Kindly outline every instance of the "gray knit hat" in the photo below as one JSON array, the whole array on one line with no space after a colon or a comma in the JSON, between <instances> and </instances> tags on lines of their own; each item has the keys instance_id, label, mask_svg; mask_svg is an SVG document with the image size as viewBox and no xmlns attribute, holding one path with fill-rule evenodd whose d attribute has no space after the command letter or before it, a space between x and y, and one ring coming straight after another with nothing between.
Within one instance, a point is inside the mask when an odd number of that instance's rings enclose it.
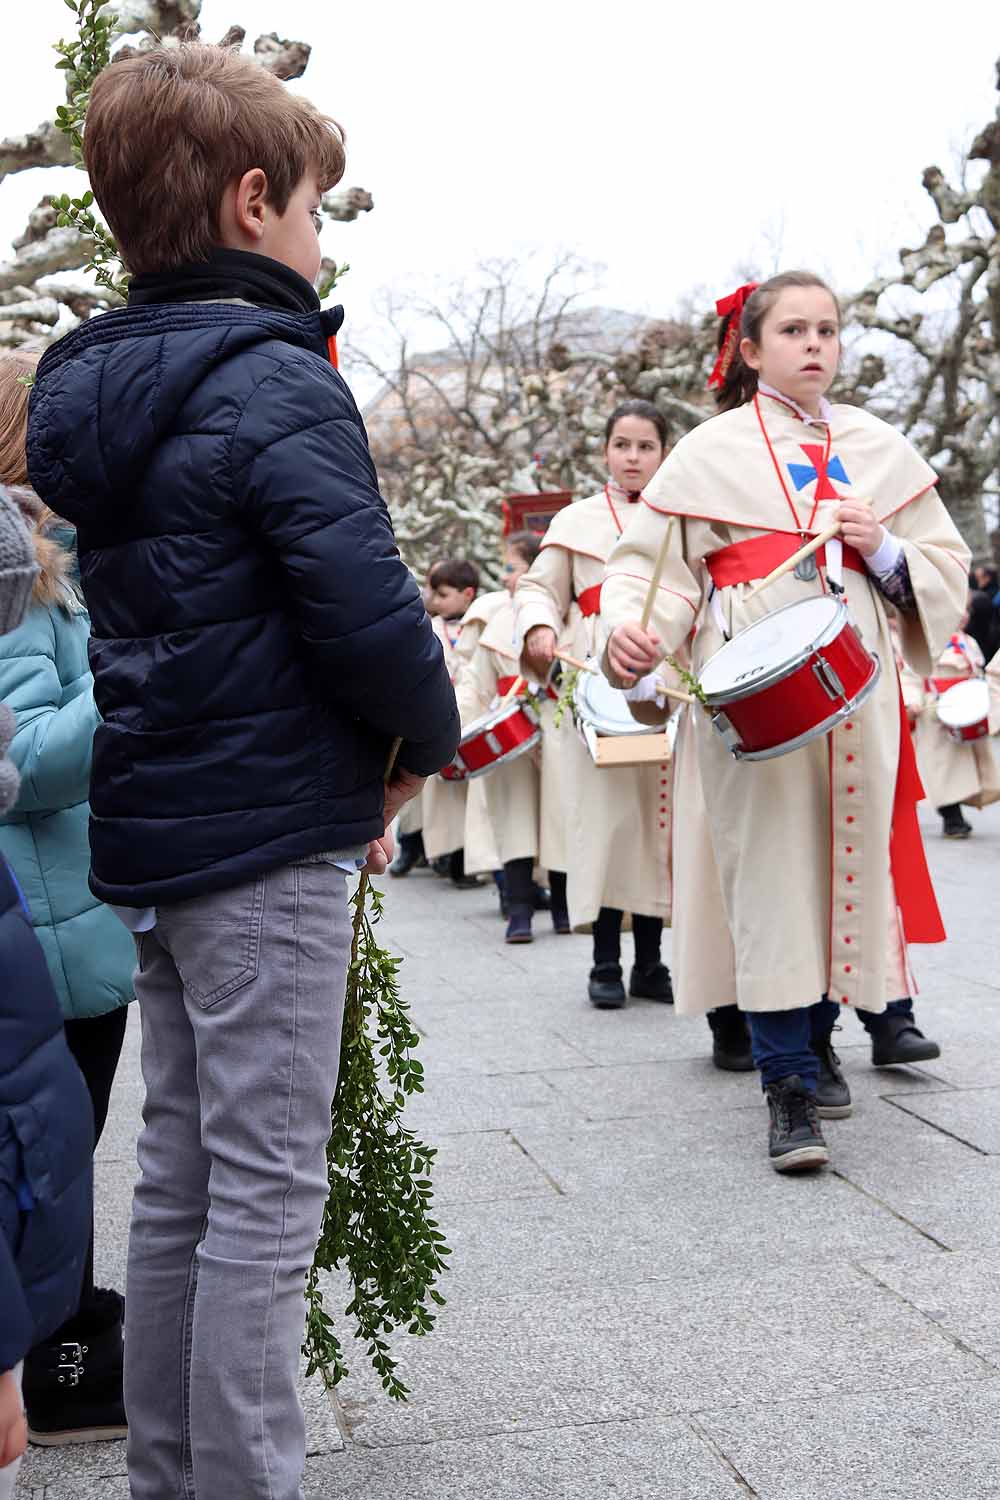
<instances>
[{"instance_id":1,"label":"gray knit hat","mask_svg":"<svg viewBox=\"0 0 1000 1500\"><path fill-rule=\"evenodd\" d=\"M32 540L17 506L4 487L0 485L0 635L10 632L20 624L29 605L32 587L38 572Z\"/></svg>"}]
</instances>

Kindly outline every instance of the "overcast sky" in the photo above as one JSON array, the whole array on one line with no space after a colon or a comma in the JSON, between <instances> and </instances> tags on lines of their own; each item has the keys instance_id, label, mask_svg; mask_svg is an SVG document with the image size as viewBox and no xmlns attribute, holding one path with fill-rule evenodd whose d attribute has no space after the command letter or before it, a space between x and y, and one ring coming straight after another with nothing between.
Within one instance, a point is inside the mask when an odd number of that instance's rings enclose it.
<instances>
[{"instance_id":1,"label":"overcast sky","mask_svg":"<svg viewBox=\"0 0 1000 1500\"><path fill-rule=\"evenodd\" d=\"M309 41L314 55L300 88L347 127L350 183L373 193L376 210L355 224L327 228L323 247L353 267L339 292L355 327L370 321L373 295L382 286L463 274L478 257L570 248L605 266L603 301L631 310L667 313L695 286L720 295L731 289L734 267L749 263L812 266L846 289L893 262L899 245L920 242L934 215L919 180L929 162L951 170L963 146L997 109L993 67L1000 48L1000 14L993 0L953 0L926 21L927 9L883 0L753 4L592 3L587 0L510 0L500 5L440 0L421 6L386 0L341 6L318 0L204 0L204 36L216 40L231 23ZM73 23L63 0L19 3L0 66L0 135L20 132L50 114L60 95L50 44ZM0 183L0 249L23 227L26 211L44 193L72 186L76 173L34 171Z\"/></svg>"}]
</instances>

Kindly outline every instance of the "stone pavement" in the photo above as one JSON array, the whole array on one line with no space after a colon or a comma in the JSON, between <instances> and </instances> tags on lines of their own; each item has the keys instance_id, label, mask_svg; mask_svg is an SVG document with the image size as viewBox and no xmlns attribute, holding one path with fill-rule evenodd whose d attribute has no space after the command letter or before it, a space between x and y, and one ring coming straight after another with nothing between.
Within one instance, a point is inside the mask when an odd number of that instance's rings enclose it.
<instances>
[{"instance_id":1,"label":"stone pavement","mask_svg":"<svg viewBox=\"0 0 1000 1500\"><path fill-rule=\"evenodd\" d=\"M927 814L928 848L951 939L945 948L918 950L919 1017L944 1046L939 1063L875 1073L861 1026L847 1014L838 1043L857 1106L851 1120L827 1123L834 1169L810 1178L778 1178L764 1159L765 1115L754 1076L719 1075L709 1064L707 1026L649 1002L631 1002L626 1012L596 1013L583 998L589 941L555 937L541 915L532 948L505 949L492 888L459 893L424 871L391 883L384 932L406 959L401 975L421 1033L428 1092L408 1109L412 1126L440 1148L435 1186L440 1218L454 1251L445 1309L431 1338L399 1340L412 1401L392 1406L358 1355L332 1402L313 1381L306 1396L310 1427L306 1494L313 1500L582 1500L611 1494L626 1500L979 1500L1000 1494L1000 808L971 814L977 832L967 843L945 843ZM98 1171L98 1276L121 1286L141 1087L134 1015ZM39 1500L126 1500L122 1443L55 1452L31 1451L19 1492Z\"/></svg>"}]
</instances>

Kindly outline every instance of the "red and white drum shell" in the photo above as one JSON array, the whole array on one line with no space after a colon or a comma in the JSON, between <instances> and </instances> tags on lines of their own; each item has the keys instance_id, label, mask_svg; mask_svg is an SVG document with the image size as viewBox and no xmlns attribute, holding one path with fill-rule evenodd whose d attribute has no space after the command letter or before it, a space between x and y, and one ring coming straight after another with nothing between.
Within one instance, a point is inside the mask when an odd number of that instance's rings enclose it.
<instances>
[{"instance_id":1,"label":"red and white drum shell","mask_svg":"<svg viewBox=\"0 0 1000 1500\"><path fill-rule=\"evenodd\" d=\"M950 737L958 743L971 743L989 734L989 686L984 678L957 679L940 694L936 707L937 716Z\"/></svg>"},{"instance_id":2,"label":"red and white drum shell","mask_svg":"<svg viewBox=\"0 0 1000 1500\"><path fill-rule=\"evenodd\" d=\"M446 781L459 782L473 779L532 750L541 738L539 718L531 699L522 697L495 705L487 713L471 723L464 733L453 761L439 773Z\"/></svg>"},{"instance_id":3,"label":"red and white drum shell","mask_svg":"<svg viewBox=\"0 0 1000 1500\"><path fill-rule=\"evenodd\" d=\"M739 632L706 663L698 679L715 726L735 758L755 761L773 758L793 751L830 732L858 710L877 685L881 669L879 659L865 648L843 602L830 595L820 595L784 606Z\"/></svg>"}]
</instances>

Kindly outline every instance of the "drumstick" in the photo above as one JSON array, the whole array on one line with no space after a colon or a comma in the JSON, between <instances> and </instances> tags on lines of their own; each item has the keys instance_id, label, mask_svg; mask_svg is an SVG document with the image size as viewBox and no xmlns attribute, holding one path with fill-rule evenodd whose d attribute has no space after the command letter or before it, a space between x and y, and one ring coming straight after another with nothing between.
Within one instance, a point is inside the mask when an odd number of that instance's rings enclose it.
<instances>
[{"instance_id":1,"label":"drumstick","mask_svg":"<svg viewBox=\"0 0 1000 1500\"><path fill-rule=\"evenodd\" d=\"M643 632L647 631L655 603L657 593L667 557L671 535L674 517L670 515L659 551L643 609L640 625Z\"/></svg>"},{"instance_id":2,"label":"drumstick","mask_svg":"<svg viewBox=\"0 0 1000 1500\"><path fill-rule=\"evenodd\" d=\"M518 694L520 690L524 685L524 678L521 676L516 676L510 687L500 701L500 706L505 705Z\"/></svg>"},{"instance_id":3,"label":"drumstick","mask_svg":"<svg viewBox=\"0 0 1000 1500\"><path fill-rule=\"evenodd\" d=\"M752 599L770 584L794 569L798 563L812 555L840 533L841 527L839 523L835 523L820 533L809 542L796 551L752 588L745 596L746 600ZM860 503L870 504L872 502L866 499Z\"/></svg>"},{"instance_id":4,"label":"drumstick","mask_svg":"<svg viewBox=\"0 0 1000 1500\"><path fill-rule=\"evenodd\" d=\"M696 701L695 696L682 690L670 688L660 684L657 689L658 693L662 692L666 697L679 701L689 703Z\"/></svg>"},{"instance_id":5,"label":"drumstick","mask_svg":"<svg viewBox=\"0 0 1000 1500\"><path fill-rule=\"evenodd\" d=\"M556 651L554 654L554 658L575 668L575 669L597 675L599 670L595 667L567 653Z\"/></svg>"}]
</instances>

